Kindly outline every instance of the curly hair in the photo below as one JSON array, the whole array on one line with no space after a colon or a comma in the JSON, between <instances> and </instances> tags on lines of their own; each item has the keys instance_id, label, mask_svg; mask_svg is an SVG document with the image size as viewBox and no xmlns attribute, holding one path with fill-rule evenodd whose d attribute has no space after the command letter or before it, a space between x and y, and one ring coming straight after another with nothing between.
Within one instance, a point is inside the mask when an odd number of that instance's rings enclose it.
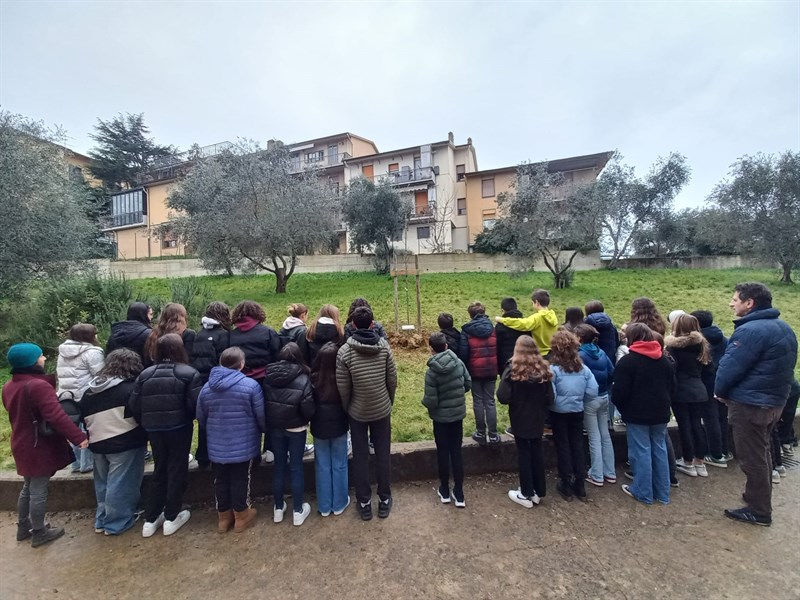
<instances>
[{"instance_id":1,"label":"curly hair","mask_svg":"<svg viewBox=\"0 0 800 600\"><path fill-rule=\"evenodd\" d=\"M159 316L158 321L152 330L146 341L144 351L146 356L155 361L157 350L157 343L160 338L167 334L176 334L180 337L187 328L187 312L183 305L176 303L168 303L164 307Z\"/></svg>"},{"instance_id":2,"label":"curly hair","mask_svg":"<svg viewBox=\"0 0 800 600\"><path fill-rule=\"evenodd\" d=\"M666 335L666 325L665 321L650 298L644 297L640 297L633 300L631 307L631 312L630 323L644 323L652 330L662 335Z\"/></svg>"},{"instance_id":3,"label":"curly hair","mask_svg":"<svg viewBox=\"0 0 800 600\"><path fill-rule=\"evenodd\" d=\"M583 364L579 356L579 351L580 343L577 337L572 333L563 329L556 332L551 339L551 352L549 356L549 362L553 365L560 366L566 373L576 373L582 370Z\"/></svg>"},{"instance_id":4,"label":"curly hair","mask_svg":"<svg viewBox=\"0 0 800 600\"><path fill-rule=\"evenodd\" d=\"M520 381L537 380L541 382L548 382L552 380L553 375L549 368L548 364L542 356L536 343L533 338L527 335L522 335L517 338L511 360L511 379L515 381Z\"/></svg>"},{"instance_id":5,"label":"curly hair","mask_svg":"<svg viewBox=\"0 0 800 600\"><path fill-rule=\"evenodd\" d=\"M231 319L235 324L245 318L249 317L255 319L260 323L263 323L266 319L266 314L263 308L257 303L253 301L245 300L236 305L232 312Z\"/></svg>"},{"instance_id":6,"label":"curly hair","mask_svg":"<svg viewBox=\"0 0 800 600\"><path fill-rule=\"evenodd\" d=\"M349 309L346 321L346 323L350 323L352 320L353 314L356 309L360 307L365 307L371 309L371 307L369 303L366 299L361 297L356 297L352 302Z\"/></svg>"},{"instance_id":7,"label":"curly hair","mask_svg":"<svg viewBox=\"0 0 800 600\"><path fill-rule=\"evenodd\" d=\"M210 303L209 303L204 312L204 316L215 320L219 323L221 327L227 331L230 331L231 327L231 312L228 305L219 301L215 301Z\"/></svg>"},{"instance_id":8,"label":"curly hair","mask_svg":"<svg viewBox=\"0 0 800 600\"><path fill-rule=\"evenodd\" d=\"M316 332L319 320L321 318L325 317L330 319L334 322L340 341L344 338L344 329L340 320L340 311L334 304L324 304L320 309L317 318L307 327L306 337L307 341L314 341L316 337Z\"/></svg>"},{"instance_id":9,"label":"curly hair","mask_svg":"<svg viewBox=\"0 0 800 600\"><path fill-rule=\"evenodd\" d=\"M127 348L121 348L110 353L105 357L104 365L98 373L98 376L109 377L117 377L126 380L130 380L134 379L140 374L143 369L142 361L139 354Z\"/></svg>"}]
</instances>

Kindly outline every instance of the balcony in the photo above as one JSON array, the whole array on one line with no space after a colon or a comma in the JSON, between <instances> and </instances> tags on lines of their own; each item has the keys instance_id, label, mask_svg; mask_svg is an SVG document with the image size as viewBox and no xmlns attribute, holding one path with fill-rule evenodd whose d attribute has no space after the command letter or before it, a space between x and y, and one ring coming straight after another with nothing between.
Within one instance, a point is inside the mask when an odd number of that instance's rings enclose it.
<instances>
[{"instance_id":1,"label":"balcony","mask_svg":"<svg viewBox=\"0 0 800 600\"><path fill-rule=\"evenodd\" d=\"M106 231L116 229L132 227L146 224L146 215L141 211L134 211L136 212L120 213L114 214L103 223L103 230Z\"/></svg>"},{"instance_id":2,"label":"balcony","mask_svg":"<svg viewBox=\"0 0 800 600\"><path fill-rule=\"evenodd\" d=\"M141 186L152 183L176 178L184 173L187 165L192 162L214 156L232 148L233 144L228 141L202 147L196 146L187 151L177 154L156 159L147 171L136 175L136 185Z\"/></svg>"},{"instance_id":3,"label":"balcony","mask_svg":"<svg viewBox=\"0 0 800 600\"><path fill-rule=\"evenodd\" d=\"M338 152L325 155L320 157L308 158L295 157L291 159L290 170L291 173L297 173L312 169L312 170L342 165L345 160L351 159L351 155L346 152Z\"/></svg>"},{"instance_id":4,"label":"balcony","mask_svg":"<svg viewBox=\"0 0 800 600\"><path fill-rule=\"evenodd\" d=\"M438 167L419 167L413 168L405 166L396 171L392 171L376 175L371 178L374 183L382 183L388 181L391 185L399 187L407 187L415 184L433 182L438 172Z\"/></svg>"},{"instance_id":5,"label":"balcony","mask_svg":"<svg viewBox=\"0 0 800 600\"><path fill-rule=\"evenodd\" d=\"M409 222L414 224L435 221L436 215L436 209L435 204L424 205L416 206L413 211L409 216Z\"/></svg>"}]
</instances>

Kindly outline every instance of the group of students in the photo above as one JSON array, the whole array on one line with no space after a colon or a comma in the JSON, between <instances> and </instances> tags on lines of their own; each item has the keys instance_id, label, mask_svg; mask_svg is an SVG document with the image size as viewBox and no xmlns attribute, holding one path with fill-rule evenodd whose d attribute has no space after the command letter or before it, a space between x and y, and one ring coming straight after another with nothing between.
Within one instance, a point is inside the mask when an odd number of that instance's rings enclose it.
<instances>
[{"instance_id":1,"label":"group of students","mask_svg":"<svg viewBox=\"0 0 800 600\"><path fill-rule=\"evenodd\" d=\"M253 525L257 514L249 495L254 463L272 461L273 522L284 519L287 474L294 526L302 526L312 509L304 499L303 455L308 454L307 432L313 436L318 513L323 517L342 514L350 504L347 458L352 446L352 474L359 514L364 521L372 518L369 455L375 454L379 518L388 517L392 506L390 479L391 412L397 385L397 371L385 332L364 298L355 299L343 324L337 307L326 303L309 324L307 306L293 303L279 332L268 327L262 306L245 300L232 309L218 301L208 305L197 333L189 329L184 306L168 303L152 325L153 311L143 302L130 305L126 320L114 324L104 353L92 324L75 324L59 350L56 381L45 374L42 350L31 343L15 344L7 353L13 376L1 392L12 424L12 452L25 484L20 494L17 538L39 546L63 535L64 530L44 522L49 478L72 461L73 471L93 472L97 501L95 532L118 536L136 524L148 441L155 467L145 502L143 536L174 534L191 518L183 508L194 419L199 425L196 455L200 468L213 467L219 533L240 532ZM672 334L665 337L667 324L648 297L633 300L630 320L618 331L599 300L567 310L565 323L559 323L545 289L532 293L533 314L524 318L513 298L504 298L495 326L479 301L468 305L469 321L458 330L450 313L439 314L440 331L431 334L423 401L433 422L440 480L439 501L465 507L462 444L467 392L472 392L476 429L471 438L483 446L499 443L495 397L509 407L510 429L518 450L519 488L507 492L511 501L530 509L547 494L541 443L546 428L551 428L558 459L558 492L566 501L587 499L586 485L616 484L615 458L609 431L616 410L627 428L630 484L621 489L639 502L668 502L676 470L693 477L707 477L706 464L725 468L728 459L724 406L714 399L714 372L726 340L708 312L670 314ZM79 401L83 424L76 426L57 405L65 393ZM666 427L673 411L678 421L683 457L676 462ZM37 424L45 420L61 435L39 435ZM589 438L590 466L585 465L583 431ZM790 453L792 438L776 448Z\"/></svg>"}]
</instances>

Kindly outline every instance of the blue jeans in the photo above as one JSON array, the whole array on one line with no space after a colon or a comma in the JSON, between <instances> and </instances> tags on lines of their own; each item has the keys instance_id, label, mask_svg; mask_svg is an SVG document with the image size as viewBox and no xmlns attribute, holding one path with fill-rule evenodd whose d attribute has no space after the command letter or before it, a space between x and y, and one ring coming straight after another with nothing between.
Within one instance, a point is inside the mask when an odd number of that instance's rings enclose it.
<instances>
[{"instance_id":1,"label":"blue jeans","mask_svg":"<svg viewBox=\"0 0 800 600\"><path fill-rule=\"evenodd\" d=\"M633 482L630 486L630 491L637 500L647 504L652 504L654 499L664 504L669 504L670 484L670 479L666 443L666 424L652 425L642 425L627 423L628 458L632 468L634 477Z\"/></svg>"},{"instance_id":2,"label":"blue jeans","mask_svg":"<svg viewBox=\"0 0 800 600\"><path fill-rule=\"evenodd\" d=\"M284 506L285 473L288 453L291 492L294 512L302 512L304 489L303 457L306 438L306 431L296 432L290 432L283 429L271 429L270 437L275 459L273 467L273 493L276 507Z\"/></svg>"},{"instance_id":3,"label":"blue jeans","mask_svg":"<svg viewBox=\"0 0 800 600\"><path fill-rule=\"evenodd\" d=\"M318 511L323 514L343 510L348 501L348 455L347 432L340 437L329 439L314 438L315 468Z\"/></svg>"},{"instance_id":4,"label":"blue jeans","mask_svg":"<svg viewBox=\"0 0 800 600\"><path fill-rule=\"evenodd\" d=\"M110 454L94 454L94 484L97 502L95 521L95 528L105 530L107 534L117 535L134 526L135 514L140 498L140 491L144 470L145 446L131 450Z\"/></svg>"},{"instance_id":5,"label":"blue jeans","mask_svg":"<svg viewBox=\"0 0 800 600\"><path fill-rule=\"evenodd\" d=\"M74 453L75 459L71 465L72 472L80 472L85 473L90 471L93 465L92 452L88 448L82 449L70 443L70 445ZM84 425L80 423L79 427L82 432L86 433L86 429Z\"/></svg>"},{"instance_id":6,"label":"blue jeans","mask_svg":"<svg viewBox=\"0 0 800 600\"><path fill-rule=\"evenodd\" d=\"M591 463L589 475L594 481L603 481L603 477L616 478L614 450L608 428L608 411L609 403L607 395L601 395L594 400L584 404L584 426L588 434Z\"/></svg>"}]
</instances>

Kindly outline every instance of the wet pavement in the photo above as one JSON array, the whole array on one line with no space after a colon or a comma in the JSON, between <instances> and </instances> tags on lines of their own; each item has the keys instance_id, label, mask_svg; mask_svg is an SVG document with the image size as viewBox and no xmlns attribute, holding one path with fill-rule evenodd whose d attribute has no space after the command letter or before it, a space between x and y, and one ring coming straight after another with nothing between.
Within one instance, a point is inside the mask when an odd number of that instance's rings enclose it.
<instances>
[{"instance_id":1,"label":"wet pavement","mask_svg":"<svg viewBox=\"0 0 800 600\"><path fill-rule=\"evenodd\" d=\"M621 493L619 484L589 489L590 503L564 502L555 492L553 474L549 473L549 493L540 506L528 510L511 502L505 493L517 484L513 474L470 477L465 485L466 509L440 504L432 481L396 484L391 517L362 523L352 505L342 516L323 518L314 512L302 527L292 527L290 515L279 526L272 522L272 502L257 502L261 517L255 527L241 534L216 534L216 514L211 506L194 506L191 521L173 536L142 539L140 526L115 539L93 533L92 511L51 514L51 521L68 529L65 537L37 550L15 540L15 514L0 512L0 598L158 598L181 599L266 597L316 599L467 598L708 598L795 600L799 598L800 470L792 470L774 489L774 524L770 529L732 522L721 515L724 508L738 507L744 476L735 464L729 469L710 469L709 479L683 477L670 505L643 506Z\"/></svg>"}]
</instances>

